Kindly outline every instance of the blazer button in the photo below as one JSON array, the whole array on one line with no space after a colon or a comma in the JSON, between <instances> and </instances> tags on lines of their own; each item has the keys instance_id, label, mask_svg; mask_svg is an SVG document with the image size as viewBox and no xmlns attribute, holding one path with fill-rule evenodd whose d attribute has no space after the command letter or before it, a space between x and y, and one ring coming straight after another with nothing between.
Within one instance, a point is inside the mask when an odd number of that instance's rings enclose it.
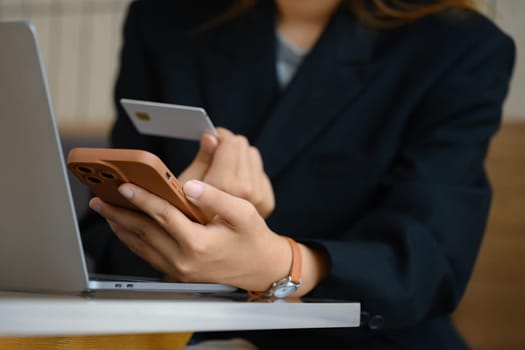
<instances>
[{"instance_id":1,"label":"blazer button","mask_svg":"<svg viewBox=\"0 0 525 350\"><path fill-rule=\"evenodd\" d=\"M374 315L369 319L368 324L369 329L376 331L380 330L383 326L384 324L384 320L383 316L379 315Z\"/></svg>"}]
</instances>

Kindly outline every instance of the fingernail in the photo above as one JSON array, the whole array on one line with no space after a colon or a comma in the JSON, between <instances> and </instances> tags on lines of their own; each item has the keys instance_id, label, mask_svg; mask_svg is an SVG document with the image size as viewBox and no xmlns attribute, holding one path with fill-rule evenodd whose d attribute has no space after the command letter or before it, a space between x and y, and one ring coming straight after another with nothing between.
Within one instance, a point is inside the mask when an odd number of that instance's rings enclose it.
<instances>
[{"instance_id":1,"label":"fingernail","mask_svg":"<svg viewBox=\"0 0 525 350\"><path fill-rule=\"evenodd\" d=\"M214 145L205 144L203 145L203 149L206 153L210 154L213 154L214 153L215 147Z\"/></svg>"},{"instance_id":2,"label":"fingernail","mask_svg":"<svg viewBox=\"0 0 525 350\"><path fill-rule=\"evenodd\" d=\"M101 206L100 204L95 202L94 204L92 200L89 204L90 208L96 212L99 213L101 212Z\"/></svg>"},{"instance_id":3,"label":"fingernail","mask_svg":"<svg viewBox=\"0 0 525 350\"><path fill-rule=\"evenodd\" d=\"M204 151L210 154L214 153L215 150L218 144L218 140L217 139L214 135L209 134L205 134L207 135L204 135L203 143L203 147ZM205 139L209 139L208 141Z\"/></svg>"},{"instance_id":4,"label":"fingernail","mask_svg":"<svg viewBox=\"0 0 525 350\"><path fill-rule=\"evenodd\" d=\"M190 180L185 183L183 187L184 191L186 195L189 199L198 199L202 194L204 190L204 186L202 182L195 180Z\"/></svg>"},{"instance_id":5,"label":"fingernail","mask_svg":"<svg viewBox=\"0 0 525 350\"><path fill-rule=\"evenodd\" d=\"M124 185L123 185L118 188L118 189L121 195L126 198L130 199L132 198L134 193L133 192L128 186Z\"/></svg>"}]
</instances>

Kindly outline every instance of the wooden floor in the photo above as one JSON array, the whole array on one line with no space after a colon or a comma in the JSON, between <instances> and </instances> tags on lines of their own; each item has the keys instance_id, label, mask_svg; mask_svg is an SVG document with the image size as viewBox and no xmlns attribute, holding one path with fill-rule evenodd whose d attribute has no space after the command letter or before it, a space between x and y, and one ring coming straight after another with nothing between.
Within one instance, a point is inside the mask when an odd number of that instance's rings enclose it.
<instances>
[{"instance_id":1,"label":"wooden floor","mask_svg":"<svg viewBox=\"0 0 525 350\"><path fill-rule=\"evenodd\" d=\"M494 190L493 204L488 227L475 270L465 296L455 316L456 324L473 350L525 349L525 123L506 123L494 139L487 162L487 166Z\"/></svg>"}]
</instances>

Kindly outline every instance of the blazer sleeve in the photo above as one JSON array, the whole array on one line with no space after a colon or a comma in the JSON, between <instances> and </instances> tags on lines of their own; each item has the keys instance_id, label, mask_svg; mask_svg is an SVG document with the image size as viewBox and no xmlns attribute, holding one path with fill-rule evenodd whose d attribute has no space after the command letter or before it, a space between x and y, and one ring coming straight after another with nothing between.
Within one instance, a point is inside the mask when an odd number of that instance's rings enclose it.
<instances>
[{"instance_id":1,"label":"blazer sleeve","mask_svg":"<svg viewBox=\"0 0 525 350\"><path fill-rule=\"evenodd\" d=\"M491 200L491 190L484 169L484 162L490 139L500 124L501 106L506 95L514 61L514 46L511 39L504 35L492 32L490 37L482 37L466 49L460 61L454 63L428 93L411 118L397 156L388 173L382 180L379 200L377 205L341 235L341 241L320 240L313 242L325 250L331 261L331 270L328 277L312 292L312 296L334 297L361 301L363 309L371 315L378 315L383 330L411 327L426 319L451 312L459 302L470 276L485 228Z\"/></svg>"}]
</instances>

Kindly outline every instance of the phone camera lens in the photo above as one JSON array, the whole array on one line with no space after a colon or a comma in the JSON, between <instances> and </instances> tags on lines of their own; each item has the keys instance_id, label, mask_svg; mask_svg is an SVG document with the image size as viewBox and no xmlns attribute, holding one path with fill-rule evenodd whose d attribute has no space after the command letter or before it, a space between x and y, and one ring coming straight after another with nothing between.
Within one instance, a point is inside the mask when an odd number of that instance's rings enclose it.
<instances>
[{"instance_id":1,"label":"phone camera lens","mask_svg":"<svg viewBox=\"0 0 525 350\"><path fill-rule=\"evenodd\" d=\"M98 184L102 183L102 179L101 181L99 178L91 176L90 176L86 178L88 179L87 180L92 183L94 184Z\"/></svg>"},{"instance_id":2,"label":"phone camera lens","mask_svg":"<svg viewBox=\"0 0 525 350\"><path fill-rule=\"evenodd\" d=\"M89 174L93 172L92 169L88 168L89 167L79 166L77 169L81 172L87 174Z\"/></svg>"},{"instance_id":3,"label":"phone camera lens","mask_svg":"<svg viewBox=\"0 0 525 350\"><path fill-rule=\"evenodd\" d=\"M115 175L112 174L108 172L101 172L100 175L107 179L113 180L114 178L115 180Z\"/></svg>"}]
</instances>

